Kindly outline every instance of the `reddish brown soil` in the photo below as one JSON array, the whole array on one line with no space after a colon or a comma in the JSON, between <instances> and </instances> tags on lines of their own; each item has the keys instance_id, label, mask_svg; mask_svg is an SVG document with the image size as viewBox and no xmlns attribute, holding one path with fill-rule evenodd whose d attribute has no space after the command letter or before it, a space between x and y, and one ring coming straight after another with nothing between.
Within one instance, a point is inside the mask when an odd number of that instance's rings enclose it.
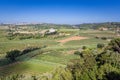
<instances>
[{"instance_id":1,"label":"reddish brown soil","mask_svg":"<svg viewBox=\"0 0 120 80\"><path fill-rule=\"evenodd\" d=\"M65 43L69 41L75 40L79 40L88 39L87 37L76 36L72 36L74 37L67 38L63 40L59 40L58 42Z\"/></svg>"}]
</instances>

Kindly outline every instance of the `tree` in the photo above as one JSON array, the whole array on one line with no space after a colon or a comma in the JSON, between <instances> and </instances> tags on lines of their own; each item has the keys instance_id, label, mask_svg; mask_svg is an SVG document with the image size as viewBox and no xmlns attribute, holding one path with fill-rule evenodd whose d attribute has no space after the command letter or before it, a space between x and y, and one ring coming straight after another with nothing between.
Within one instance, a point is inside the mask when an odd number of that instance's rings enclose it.
<instances>
[{"instance_id":1,"label":"tree","mask_svg":"<svg viewBox=\"0 0 120 80\"><path fill-rule=\"evenodd\" d=\"M97 48L103 48L105 45L101 43L98 43L97 46Z\"/></svg>"},{"instance_id":2,"label":"tree","mask_svg":"<svg viewBox=\"0 0 120 80\"><path fill-rule=\"evenodd\" d=\"M111 41L108 46L108 48L116 52L120 53L120 38L118 38L111 40Z\"/></svg>"},{"instance_id":3,"label":"tree","mask_svg":"<svg viewBox=\"0 0 120 80\"><path fill-rule=\"evenodd\" d=\"M14 61L16 60L14 59L20 55L20 51L18 50L13 50L8 52L7 53L6 58L11 59L9 60Z\"/></svg>"}]
</instances>

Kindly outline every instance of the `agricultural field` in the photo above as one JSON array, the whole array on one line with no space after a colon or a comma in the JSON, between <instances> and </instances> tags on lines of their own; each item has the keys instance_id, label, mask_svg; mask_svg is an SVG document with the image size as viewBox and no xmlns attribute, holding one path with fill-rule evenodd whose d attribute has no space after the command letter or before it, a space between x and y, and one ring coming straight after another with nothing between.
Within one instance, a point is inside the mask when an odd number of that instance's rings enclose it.
<instances>
[{"instance_id":1,"label":"agricultural field","mask_svg":"<svg viewBox=\"0 0 120 80\"><path fill-rule=\"evenodd\" d=\"M94 48L96 47L98 43L102 43L106 44L110 41L106 39L96 38L97 37L117 37L114 32L110 31L101 31L89 29L89 30L70 29L60 29L59 28L58 33L65 34L64 36L60 36L55 38L52 38L50 37L57 36L60 34L50 35L41 38L35 39L36 38L25 39L19 40L21 39L16 39L16 38L12 40L7 39L6 34L7 36L7 30L0 30L0 68L0 76L6 76L18 73L19 74L25 74L29 75L34 74L41 74L49 72L51 72L58 67L65 67L69 61L74 60L72 59L77 59L81 58L73 53L77 50L81 50L83 46ZM16 58L17 61L13 63L9 63L5 57L6 56L6 52L13 50L19 50L21 51L29 47L40 47L40 49L35 50Z\"/></svg>"},{"instance_id":2,"label":"agricultural field","mask_svg":"<svg viewBox=\"0 0 120 80\"><path fill-rule=\"evenodd\" d=\"M120 0L0 0L0 80L120 80L120 9Z\"/></svg>"}]
</instances>

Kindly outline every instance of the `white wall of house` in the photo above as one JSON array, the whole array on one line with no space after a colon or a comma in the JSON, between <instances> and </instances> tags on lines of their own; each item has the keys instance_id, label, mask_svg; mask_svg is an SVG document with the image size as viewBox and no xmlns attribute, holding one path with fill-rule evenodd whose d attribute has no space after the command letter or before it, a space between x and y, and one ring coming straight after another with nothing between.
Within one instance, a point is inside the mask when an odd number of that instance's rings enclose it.
<instances>
[{"instance_id":1,"label":"white wall of house","mask_svg":"<svg viewBox=\"0 0 120 80\"><path fill-rule=\"evenodd\" d=\"M57 31L56 30L52 28L50 30L49 28L49 33L53 33Z\"/></svg>"}]
</instances>

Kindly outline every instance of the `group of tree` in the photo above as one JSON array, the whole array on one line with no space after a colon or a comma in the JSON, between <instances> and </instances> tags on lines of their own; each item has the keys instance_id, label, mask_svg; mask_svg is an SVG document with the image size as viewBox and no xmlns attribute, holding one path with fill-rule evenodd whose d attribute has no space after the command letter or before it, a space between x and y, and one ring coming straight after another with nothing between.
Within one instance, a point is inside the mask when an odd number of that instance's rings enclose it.
<instances>
[{"instance_id":1,"label":"group of tree","mask_svg":"<svg viewBox=\"0 0 120 80\"><path fill-rule=\"evenodd\" d=\"M39 47L29 47L21 51L19 50L13 50L6 52L6 58L11 61L13 62L17 60L15 59L20 56L28 53L35 50L40 49Z\"/></svg>"}]
</instances>

